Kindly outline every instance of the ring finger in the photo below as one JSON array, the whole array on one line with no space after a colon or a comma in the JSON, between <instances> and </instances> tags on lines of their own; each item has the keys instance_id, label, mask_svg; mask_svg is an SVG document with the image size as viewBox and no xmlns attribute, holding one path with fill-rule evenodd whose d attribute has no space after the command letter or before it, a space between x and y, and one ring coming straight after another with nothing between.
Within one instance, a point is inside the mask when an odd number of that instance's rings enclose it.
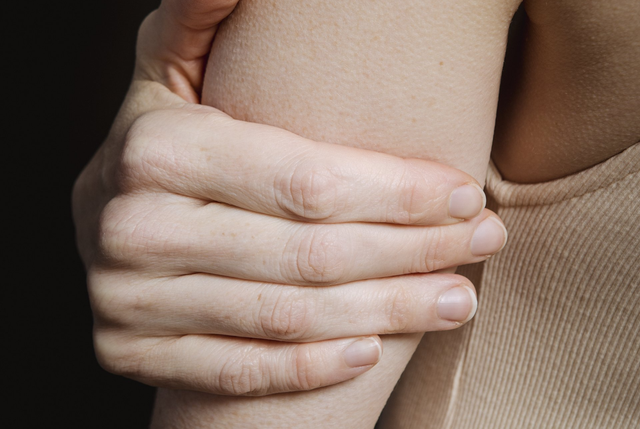
<instances>
[{"instance_id":1,"label":"ring finger","mask_svg":"<svg viewBox=\"0 0 640 429\"><path fill-rule=\"evenodd\" d=\"M377 334L407 333L454 329L474 316L477 303L474 287L466 278L452 274L435 274L409 275L391 278L362 281L337 286L305 287L260 283L202 274L197 274L159 280L143 280L144 288L131 282L120 279L109 289L99 288L101 295L92 299L99 324L114 324L132 327L137 335L156 336L191 334L208 334L302 342ZM100 304L104 302L120 309L118 318L106 321L101 318Z\"/></svg>"}]
</instances>

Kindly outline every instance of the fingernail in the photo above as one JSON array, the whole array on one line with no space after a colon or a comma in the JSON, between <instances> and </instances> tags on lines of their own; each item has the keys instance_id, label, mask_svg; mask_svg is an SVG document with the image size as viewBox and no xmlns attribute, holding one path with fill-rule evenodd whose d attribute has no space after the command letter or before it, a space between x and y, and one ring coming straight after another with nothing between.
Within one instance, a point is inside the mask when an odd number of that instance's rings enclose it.
<instances>
[{"instance_id":1,"label":"fingernail","mask_svg":"<svg viewBox=\"0 0 640 429\"><path fill-rule=\"evenodd\" d=\"M482 256L491 255L497 253L505 246L507 238L507 231L503 224L494 217L489 217L480 223L473 235L471 242L471 253L476 256Z\"/></svg>"},{"instance_id":2,"label":"fingernail","mask_svg":"<svg viewBox=\"0 0 640 429\"><path fill-rule=\"evenodd\" d=\"M468 286L459 286L449 290L440 296L437 305L437 310L438 316L442 319L464 323L474 317L477 309L477 299L475 294Z\"/></svg>"},{"instance_id":3,"label":"fingernail","mask_svg":"<svg viewBox=\"0 0 640 429\"><path fill-rule=\"evenodd\" d=\"M449 203L449 215L454 218L469 219L474 217L480 213L485 206L486 202L486 198L484 193L478 185L468 184L457 188L451 193Z\"/></svg>"},{"instance_id":4,"label":"fingernail","mask_svg":"<svg viewBox=\"0 0 640 429\"><path fill-rule=\"evenodd\" d=\"M372 365L377 363L381 357L382 349L379 343L372 338L366 338L355 341L347 347L343 353L346 365L353 368L364 366Z\"/></svg>"}]
</instances>

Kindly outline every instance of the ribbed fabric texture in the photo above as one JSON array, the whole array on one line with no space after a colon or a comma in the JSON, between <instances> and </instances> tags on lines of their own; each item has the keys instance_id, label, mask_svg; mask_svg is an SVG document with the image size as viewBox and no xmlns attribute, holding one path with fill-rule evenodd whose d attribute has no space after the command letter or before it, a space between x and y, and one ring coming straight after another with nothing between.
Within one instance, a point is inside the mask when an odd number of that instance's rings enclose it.
<instances>
[{"instance_id":1,"label":"ribbed fabric texture","mask_svg":"<svg viewBox=\"0 0 640 429\"><path fill-rule=\"evenodd\" d=\"M389 401L378 424L379 428L495 429L506 428L640 428L640 143L586 171L558 180L541 184L521 185L503 181L493 165L486 184L490 208L499 213L509 231L509 243L501 253L482 264L464 267L460 271L473 281L479 292L479 307L475 320L459 330L426 334Z\"/></svg>"}]
</instances>

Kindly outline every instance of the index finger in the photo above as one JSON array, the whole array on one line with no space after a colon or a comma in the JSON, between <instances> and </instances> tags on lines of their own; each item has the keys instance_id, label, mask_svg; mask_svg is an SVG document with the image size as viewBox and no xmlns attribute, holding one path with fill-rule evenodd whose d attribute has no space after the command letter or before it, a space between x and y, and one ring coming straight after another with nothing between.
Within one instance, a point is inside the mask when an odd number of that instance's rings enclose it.
<instances>
[{"instance_id":1,"label":"index finger","mask_svg":"<svg viewBox=\"0 0 640 429\"><path fill-rule=\"evenodd\" d=\"M136 187L155 188L208 201L219 202L260 213L296 220L333 223L346 222L375 222L422 225L444 225L475 217L485 206L484 194L475 180L466 173L439 163L416 159L406 159L378 152L309 140L279 128L234 120L212 108L201 106L189 106L184 108L152 112L137 121L129 135L129 145L124 159L137 164L129 165L129 170L145 174L135 174Z\"/></svg>"}]
</instances>

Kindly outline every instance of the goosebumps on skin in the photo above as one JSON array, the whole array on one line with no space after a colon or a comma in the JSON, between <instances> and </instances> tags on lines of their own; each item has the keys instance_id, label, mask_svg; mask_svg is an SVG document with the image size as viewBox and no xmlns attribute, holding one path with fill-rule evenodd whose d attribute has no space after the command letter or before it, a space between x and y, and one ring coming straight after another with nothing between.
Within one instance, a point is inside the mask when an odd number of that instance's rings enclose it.
<instances>
[{"instance_id":1,"label":"goosebumps on skin","mask_svg":"<svg viewBox=\"0 0 640 429\"><path fill-rule=\"evenodd\" d=\"M357 146L402 156L435 160L465 170L483 184L493 133L496 105L508 27L517 2L471 0L459 2L394 0L390 1L243 1L221 27L214 45L203 92L203 103L219 108L235 118L278 126L314 140Z\"/></svg>"},{"instance_id":2,"label":"goosebumps on skin","mask_svg":"<svg viewBox=\"0 0 640 429\"><path fill-rule=\"evenodd\" d=\"M351 145L407 157L415 157L439 161L468 172L483 184L491 148L501 70L509 23L518 2L501 0L452 2L415 0L375 1L292 1L243 1L219 30L212 50L203 92L203 102L217 107L238 119L278 126L315 140ZM215 397L195 393L160 390L154 420L155 427L269 427L373 427L383 406L419 341L420 335L396 335L383 338L385 351L381 362L367 374L351 381L315 391L254 398Z\"/></svg>"}]
</instances>

